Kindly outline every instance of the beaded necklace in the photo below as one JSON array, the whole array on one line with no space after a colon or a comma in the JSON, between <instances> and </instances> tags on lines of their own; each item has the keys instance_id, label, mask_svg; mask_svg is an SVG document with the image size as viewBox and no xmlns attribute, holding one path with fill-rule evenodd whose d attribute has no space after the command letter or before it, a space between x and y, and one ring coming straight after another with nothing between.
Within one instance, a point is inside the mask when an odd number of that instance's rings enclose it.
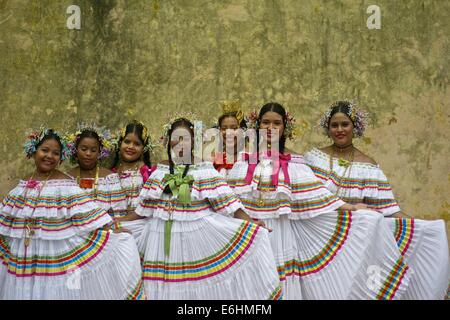
<instances>
[{"instance_id":1,"label":"beaded necklace","mask_svg":"<svg viewBox=\"0 0 450 320\"><path fill-rule=\"evenodd\" d=\"M119 164L117 172L119 175L119 179L120 185L122 190L126 192L127 206L127 212L133 211L132 202L132 194L135 187L134 178L134 173L138 172L141 163L138 161L134 168L121 171L122 170L119 170L120 166ZM128 191L123 185L121 175L127 171L131 171L130 175L131 187Z\"/></svg>"},{"instance_id":2,"label":"beaded necklace","mask_svg":"<svg viewBox=\"0 0 450 320\"><path fill-rule=\"evenodd\" d=\"M84 180L82 179L81 178L81 167L79 167L79 170L77 178L77 183L80 187L85 189L92 188L93 188L92 194L93 192L93 197L96 201L97 197L97 193L99 176L99 167L97 164L94 182L92 187L92 185L85 184Z\"/></svg>"},{"instance_id":3,"label":"beaded necklace","mask_svg":"<svg viewBox=\"0 0 450 320\"><path fill-rule=\"evenodd\" d=\"M345 168L344 172L339 180L344 179L348 170L349 170L349 174L348 174L350 177L351 167L353 162L354 156L354 147L352 146L351 152L350 152L348 160L346 160L342 158L335 157L335 151L333 147L333 151L331 155L329 155L329 166L330 170L327 177L327 181L331 180L331 176L333 171L333 158L337 158L339 166L341 166L345 167ZM335 193L338 197L341 186L341 182L340 180L337 184L337 188Z\"/></svg>"}]
</instances>

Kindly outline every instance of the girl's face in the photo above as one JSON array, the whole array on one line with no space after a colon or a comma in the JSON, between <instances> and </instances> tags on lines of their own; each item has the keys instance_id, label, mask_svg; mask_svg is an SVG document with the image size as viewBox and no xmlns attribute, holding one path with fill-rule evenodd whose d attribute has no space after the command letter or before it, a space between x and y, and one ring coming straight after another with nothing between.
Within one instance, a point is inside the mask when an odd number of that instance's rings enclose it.
<instances>
[{"instance_id":1,"label":"girl's face","mask_svg":"<svg viewBox=\"0 0 450 320\"><path fill-rule=\"evenodd\" d=\"M136 133L132 132L126 135L123 140L120 147L120 156L123 161L128 162L135 162L139 160L142 156L144 147L143 142L139 138Z\"/></svg>"},{"instance_id":2,"label":"girl's face","mask_svg":"<svg viewBox=\"0 0 450 320\"><path fill-rule=\"evenodd\" d=\"M259 129L267 129L267 135L268 141L272 144L277 143L283 134L284 130L284 124L283 119L281 115L277 113L272 111L267 111L261 118ZM276 133L278 130L278 136Z\"/></svg>"},{"instance_id":3,"label":"girl's face","mask_svg":"<svg viewBox=\"0 0 450 320\"><path fill-rule=\"evenodd\" d=\"M331 118L329 123L329 127L328 131L331 138L336 146L346 146L352 144L353 134L353 130L354 126L351 120L345 113L337 112Z\"/></svg>"},{"instance_id":4,"label":"girl's face","mask_svg":"<svg viewBox=\"0 0 450 320\"><path fill-rule=\"evenodd\" d=\"M81 168L85 170L90 170L96 167L100 153L100 145L99 141L95 138L89 137L81 139L77 147L77 155L78 163Z\"/></svg>"},{"instance_id":5,"label":"girl's face","mask_svg":"<svg viewBox=\"0 0 450 320\"><path fill-rule=\"evenodd\" d=\"M53 139L47 139L39 146L33 156L35 163L37 171L45 174L50 172L56 168L60 162L61 158L61 149L60 145L57 140Z\"/></svg>"},{"instance_id":6,"label":"girl's face","mask_svg":"<svg viewBox=\"0 0 450 320\"><path fill-rule=\"evenodd\" d=\"M237 119L233 116L228 116L224 118L223 118L220 125L220 129L222 136L224 142L227 149L231 147L232 148L237 145L237 141L236 130L239 129L239 124ZM229 135L230 135L228 140L226 135L227 133L227 129Z\"/></svg>"},{"instance_id":7,"label":"girl's face","mask_svg":"<svg viewBox=\"0 0 450 320\"><path fill-rule=\"evenodd\" d=\"M172 159L174 163L187 163L191 161L191 156L193 149L193 140L189 128L185 126L180 126L175 128L172 133L170 139L170 143L172 155Z\"/></svg>"}]
</instances>

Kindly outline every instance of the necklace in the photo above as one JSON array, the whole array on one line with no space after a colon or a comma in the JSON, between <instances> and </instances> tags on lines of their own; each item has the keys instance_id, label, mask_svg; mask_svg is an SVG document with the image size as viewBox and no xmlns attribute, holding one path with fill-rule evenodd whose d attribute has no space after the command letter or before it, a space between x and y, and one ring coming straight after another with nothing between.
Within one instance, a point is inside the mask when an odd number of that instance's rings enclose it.
<instances>
[{"instance_id":1,"label":"necklace","mask_svg":"<svg viewBox=\"0 0 450 320\"><path fill-rule=\"evenodd\" d=\"M31 241L31 237L35 235L34 227L36 223L35 219L32 219L32 217L36 208L36 206L34 206L32 212L30 216L30 219L26 219L25 224L25 239L24 244L26 249L28 247ZM30 182L35 181L34 178L36 171L35 171L29 179L25 188L25 192L24 197L26 197L30 188L34 188L38 185ZM43 185L39 187L38 195L37 196L36 201L36 205L41 195L41 193L50 177L53 173L53 169L47 176L43 183Z\"/></svg>"},{"instance_id":2,"label":"necklace","mask_svg":"<svg viewBox=\"0 0 450 320\"><path fill-rule=\"evenodd\" d=\"M336 176L336 177L339 181L337 183L337 188L335 192L336 195L339 196L339 192L341 187L342 182L341 180L345 178L347 171L348 170L349 170L349 174L348 174L350 177L351 168L354 157L354 148L352 144L350 145L352 149L351 149L348 160L346 160L342 158L338 158L338 165L344 167L345 169L341 177ZM333 149L333 153L329 156L329 166L330 170L327 177L327 181L331 180L331 176L333 171L333 159L335 155L334 151L334 147Z\"/></svg>"},{"instance_id":3,"label":"necklace","mask_svg":"<svg viewBox=\"0 0 450 320\"><path fill-rule=\"evenodd\" d=\"M126 195L127 203L127 213L134 210L133 209L132 202L133 194L132 194L135 188L135 186L134 177L137 176L137 172L139 171L140 161L138 161L134 168L130 169L122 170L118 169L119 178L120 186L121 184L121 189L125 191ZM129 177L130 178L131 188L128 189L124 187L122 181L122 177L123 173L127 172L131 171L130 176L127 176L123 178L125 179Z\"/></svg>"},{"instance_id":4,"label":"necklace","mask_svg":"<svg viewBox=\"0 0 450 320\"><path fill-rule=\"evenodd\" d=\"M124 167L123 163L120 163L118 167L117 171L119 174L126 171L138 171L138 170L141 166L141 162L139 159L134 166L130 166L130 168L122 169L122 170L119 168Z\"/></svg>"},{"instance_id":5,"label":"necklace","mask_svg":"<svg viewBox=\"0 0 450 320\"><path fill-rule=\"evenodd\" d=\"M90 180L82 179L81 176L81 167L79 167L79 170L77 178L77 183L81 188L86 189L92 188L93 189L92 194L93 192L93 198L96 199L97 197L98 182L99 176L99 167L97 164L96 169L95 178L92 184L92 179L88 178Z\"/></svg>"},{"instance_id":6,"label":"necklace","mask_svg":"<svg viewBox=\"0 0 450 320\"><path fill-rule=\"evenodd\" d=\"M351 161L353 160L354 154L354 149L353 144L350 144L350 145L342 147L339 147L335 145L333 145L333 156L335 156L335 150L337 149L341 154L346 150L349 148L351 148L349 156L349 160L346 160L342 157L335 157L338 158L338 164L341 166L345 167L349 166Z\"/></svg>"}]
</instances>

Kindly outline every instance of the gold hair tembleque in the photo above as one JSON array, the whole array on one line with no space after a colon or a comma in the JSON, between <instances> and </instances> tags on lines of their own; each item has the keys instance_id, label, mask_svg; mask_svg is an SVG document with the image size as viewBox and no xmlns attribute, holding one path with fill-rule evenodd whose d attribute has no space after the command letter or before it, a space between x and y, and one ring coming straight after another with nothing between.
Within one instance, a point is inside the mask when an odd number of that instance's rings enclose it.
<instances>
[{"instance_id":1,"label":"gold hair tembleque","mask_svg":"<svg viewBox=\"0 0 450 320\"><path fill-rule=\"evenodd\" d=\"M231 114L235 115L236 119L237 119L239 124L241 123L244 118L244 113L241 108L241 105L239 99L235 99L237 100L226 100L222 102L222 109L223 115L231 115Z\"/></svg>"}]
</instances>

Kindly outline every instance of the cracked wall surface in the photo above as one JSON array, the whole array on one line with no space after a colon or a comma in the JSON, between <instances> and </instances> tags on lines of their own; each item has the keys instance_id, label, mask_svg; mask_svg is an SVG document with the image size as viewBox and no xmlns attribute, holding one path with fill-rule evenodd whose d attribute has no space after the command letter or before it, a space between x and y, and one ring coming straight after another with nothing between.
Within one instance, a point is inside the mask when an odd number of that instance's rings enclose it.
<instances>
[{"instance_id":1,"label":"cracked wall surface","mask_svg":"<svg viewBox=\"0 0 450 320\"><path fill-rule=\"evenodd\" d=\"M0 193L5 194L20 178L31 174L32 166L21 154L25 131L42 124L65 129L73 129L79 121L97 122L115 129L128 119L137 118L148 124L152 137L159 138L164 116L181 108L197 112L205 121L218 117L220 100L239 98L246 109L261 106L264 102L275 101L282 103L296 116L303 129L302 137L289 147L302 153L313 146L323 146L329 142L314 128L320 115L334 99L354 98L373 115L374 123L356 145L376 160L389 178L402 209L417 218L450 220L449 102L450 26L448 17L450 2L429 0L401 1L380 0L374 1L283 0L197 1L173 0L126 1L122 0L90 1L85 0L57 1L0 0L0 78L1 142ZM67 30L67 7L73 3L81 7L81 30ZM381 9L381 30L368 30L366 7L376 3Z\"/></svg>"}]
</instances>

